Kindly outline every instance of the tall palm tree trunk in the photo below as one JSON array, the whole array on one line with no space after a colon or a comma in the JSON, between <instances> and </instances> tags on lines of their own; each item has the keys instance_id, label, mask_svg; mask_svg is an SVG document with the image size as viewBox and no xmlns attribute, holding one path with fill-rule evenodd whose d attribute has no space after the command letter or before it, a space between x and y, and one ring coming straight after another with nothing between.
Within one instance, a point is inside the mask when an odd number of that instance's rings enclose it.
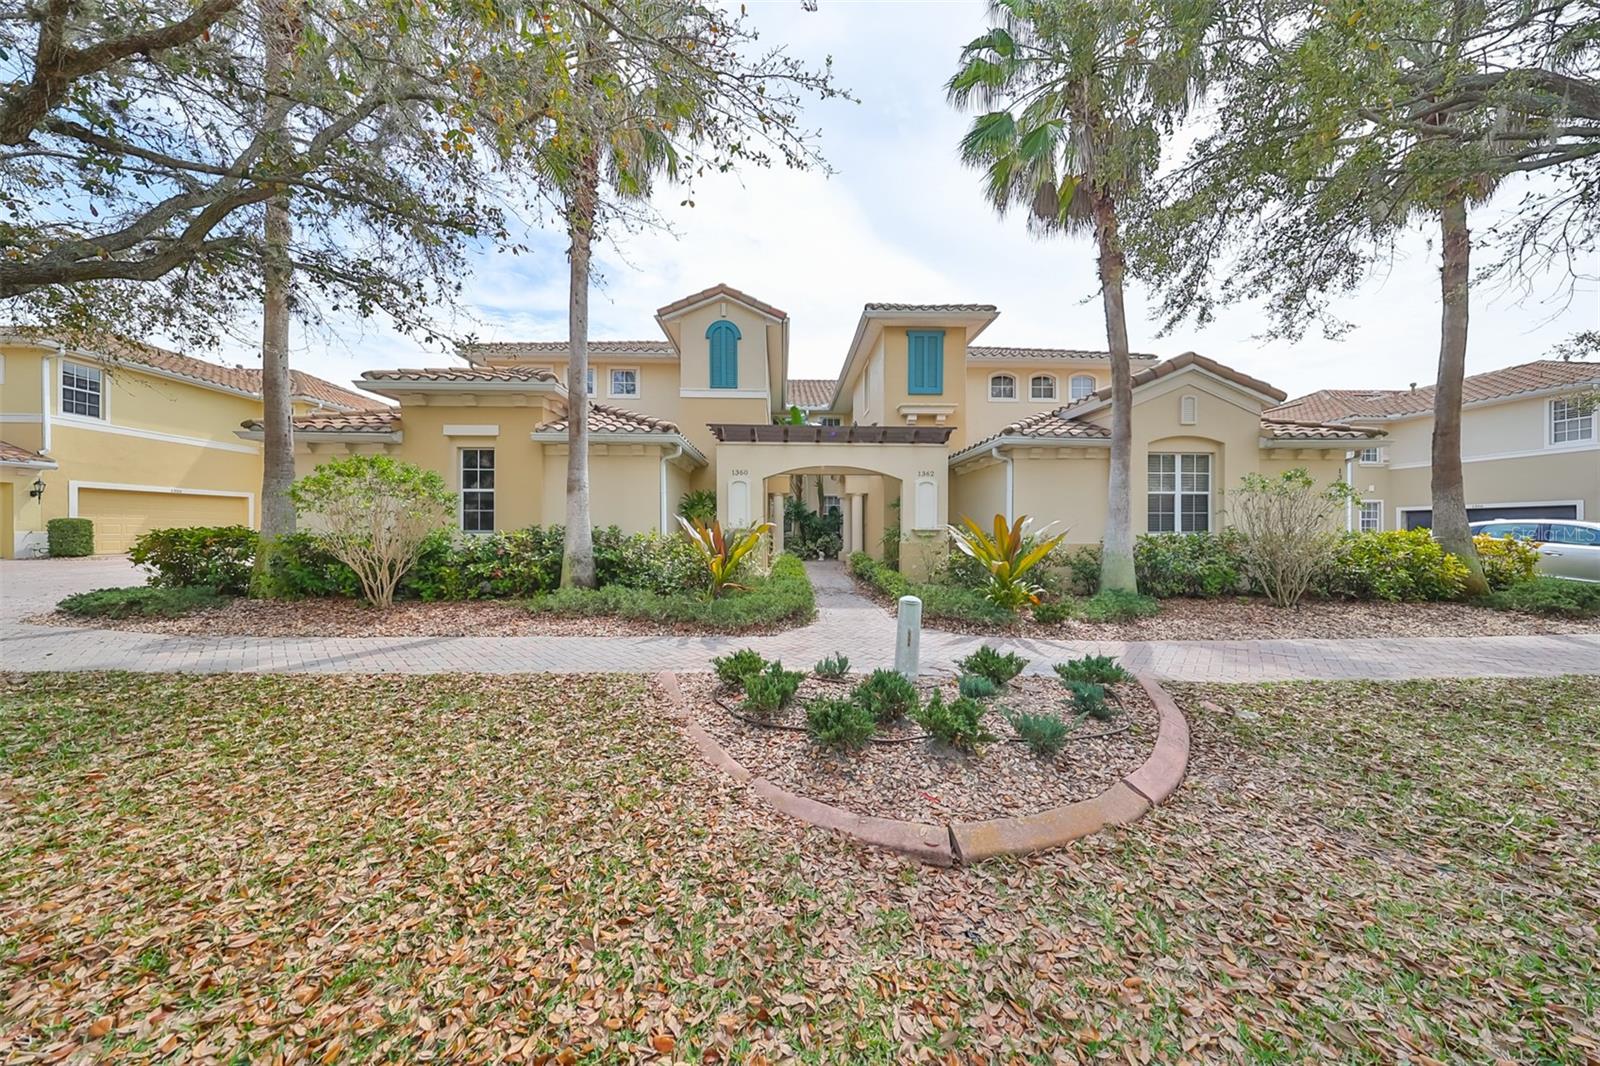
<instances>
[{"instance_id":1,"label":"tall palm tree trunk","mask_svg":"<svg viewBox=\"0 0 1600 1066\"><path fill-rule=\"evenodd\" d=\"M1102 548L1100 584L1101 590L1137 590L1133 551L1131 436L1132 377L1124 302L1125 258L1120 238L1115 201L1108 193L1097 191L1092 194L1095 234L1099 252L1099 273L1110 358L1112 385L1111 437L1108 488L1108 518Z\"/></svg>"},{"instance_id":2,"label":"tall palm tree trunk","mask_svg":"<svg viewBox=\"0 0 1600 1066\"><path fill-rule=\"evenodd\" d=\"M292 225L288 190L282 187L266 204L263 238L262 377L263 474L261 496L261 539L252 583L257 594L271 594L271 559L276 541L296 532L296 512L289 493L295 474L293 448L291 384L288 347ZM266 99L263 113L275 138L281 138L286 116L282 101L273 97L285 89L290 71L295 0L261 0L258 8L263 39Z\"/></svg>"},{"instance_id":3,"label":"tall palm tree trunk","mask_svg":"<svg viewBox=\"0 0 1600 1066\"><path fill-rule=\"evenodd\" d=\"M1466 563L1469 573L1465 588L1467 595L1481 595L1489 590L1469 531L1461 453L1461 425L1465 360L1468 336L1470 239L1464 195L1457 191L1441 208L1442 260L1442 316L1441 341L1434 400L1431 488L1433 534L1443 547Z\"/></svg>"},{"instance_id":4,"label":"tall palm tree trunk","mask_svg":"<svg viewBox=\"0 0 1600 1066\"><path fill-rule=\"evenodd\" d=\"M598 195L598 154L591 150L580 162L568 215L570 240L569 257L569 300L568 433L567 504L561 586L593 588L597 586L590 510L588 400L586 385L588 368L587 343L590 264Z\"/></svg>"}]
</instances>

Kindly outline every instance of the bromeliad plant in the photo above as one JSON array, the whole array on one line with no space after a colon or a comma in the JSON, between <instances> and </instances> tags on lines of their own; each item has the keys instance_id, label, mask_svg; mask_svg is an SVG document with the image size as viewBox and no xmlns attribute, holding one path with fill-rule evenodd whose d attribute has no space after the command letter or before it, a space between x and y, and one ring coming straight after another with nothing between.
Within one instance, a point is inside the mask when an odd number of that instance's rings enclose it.
<instances>
[{"instance_id":1,"label":"bromeliad plant","mask_svg":"<svg viewBox=\"0 0 1600 1066\"><path fill-rule=\"evenodd\" d=\"M677 519L685 534L698 551L705 567L710 597L714 600L729 591L743 591L748 587L733 580L739 568L759 545L762 537L772 528L770 523L759 523L747 530L734 534L731 539L724 534L719 522L714 521L708 526L697 520L692 522L680 514Z\"/></svg>"},{"instance_id":2,"label":"bromeliad plant","mask_svg":"<svg viewBox=\"0 0 1600 1066\"><path fill-rule=\"evenodd\" d=\"M1028 534L1029 517L1024 515L1011 522L1001 513L994 516L992 534L983 529L969 517L963 517L963 527L948 527L957 549L974 560L987 571L988 577L983 595L997 606L1013 611L1039 602L1043 587L1027 579L1028 573L1041 563L1064 540L1066 532L1050 537Z\"/></svg>"}]
</instances>

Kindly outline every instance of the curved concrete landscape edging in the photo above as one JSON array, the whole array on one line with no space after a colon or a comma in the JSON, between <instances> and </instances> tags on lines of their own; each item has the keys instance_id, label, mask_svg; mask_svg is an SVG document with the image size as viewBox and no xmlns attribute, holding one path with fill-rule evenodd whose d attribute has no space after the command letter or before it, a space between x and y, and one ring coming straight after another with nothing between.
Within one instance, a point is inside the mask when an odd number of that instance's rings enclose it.
<instances>
[{"instance_id":1,"label":"curved concrete landscape edging","mask_svg":"<svg viewBox=\"0 0 1600 1066\"><path fill-rule=\"evenodd\" d=\"M800 821L844 834L865 843L939 866L976 862L993 856L1027 854L1060 846L1107 826L1133 822L1174 793L1186 773L1190 743L1188 724L1172 697L1154 681L1144 676L1137 678L1158 710L1159 724L1154 749L1141 766L1096 797L1033 814L982 821L937 824L864 816L780 788L764 778L755 777L693 719L673 671L662 671L656 679L670 699L688 737L708 763L751 790L776 809Z\"/></svg>"}]
</instances>

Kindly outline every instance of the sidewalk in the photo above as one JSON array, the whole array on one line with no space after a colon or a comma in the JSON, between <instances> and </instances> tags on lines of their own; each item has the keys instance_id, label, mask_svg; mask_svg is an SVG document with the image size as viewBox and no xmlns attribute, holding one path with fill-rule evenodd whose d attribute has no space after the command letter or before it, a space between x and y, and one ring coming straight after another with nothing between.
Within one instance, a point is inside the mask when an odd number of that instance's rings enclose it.
<instances>
[{"instance_id":1,"label":"sidewalk","mask_svg":"<svg viewBox=\"0 0 1600 1066\"><path fill-rule=\"evenodd\" d=\"M33 626L18 621L71 592L139 580L125 560L0 561L0 669L19 671L103 670L220 672L407 673L470 672L491 673L704 670L715 656L746 646L794 667L808 667L831 652L844 652L857 670L893 665L894 620L856 592L837 563L808 565L817 592L818 618L807 627L768 637L519 637L207 638ZM1048 671L1055 661L1090 653L1118 655L1130 669L1162 679L1188 681L1262 681L1600 674L1600 634L1557 636L1310 640L1099 642L999 639L992 642L1031 658L1031 671ZM980 638L925 630L921 644L923 671L954 670L954 662L984 642Z\"/></svg>"}]
</instances>

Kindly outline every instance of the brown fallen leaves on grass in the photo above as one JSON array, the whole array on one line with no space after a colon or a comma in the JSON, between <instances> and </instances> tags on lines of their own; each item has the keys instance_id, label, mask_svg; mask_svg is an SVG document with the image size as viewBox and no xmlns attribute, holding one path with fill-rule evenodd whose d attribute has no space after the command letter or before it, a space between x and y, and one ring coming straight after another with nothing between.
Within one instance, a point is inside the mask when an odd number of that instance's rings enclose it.
<instances>
[{"instance_id":1,"label":"brown fallen leaves on grass","mask_svg":"<svg viewBox=\"0 0 1600 1066\"><path fill-rule=\"evenodd\" d=\"M1196 734L1189 779L1166 808L1051 855L951 871L916 867L786 821L695 760L647 682L622 677L342 677L39 675L0 677L0 1061L540 1061L862 1062L1090 1059L1126 1061L1581 1061L1596 1054L1600 894L1600 680L1180 688Z\"/></svg>"}]
</instances>

